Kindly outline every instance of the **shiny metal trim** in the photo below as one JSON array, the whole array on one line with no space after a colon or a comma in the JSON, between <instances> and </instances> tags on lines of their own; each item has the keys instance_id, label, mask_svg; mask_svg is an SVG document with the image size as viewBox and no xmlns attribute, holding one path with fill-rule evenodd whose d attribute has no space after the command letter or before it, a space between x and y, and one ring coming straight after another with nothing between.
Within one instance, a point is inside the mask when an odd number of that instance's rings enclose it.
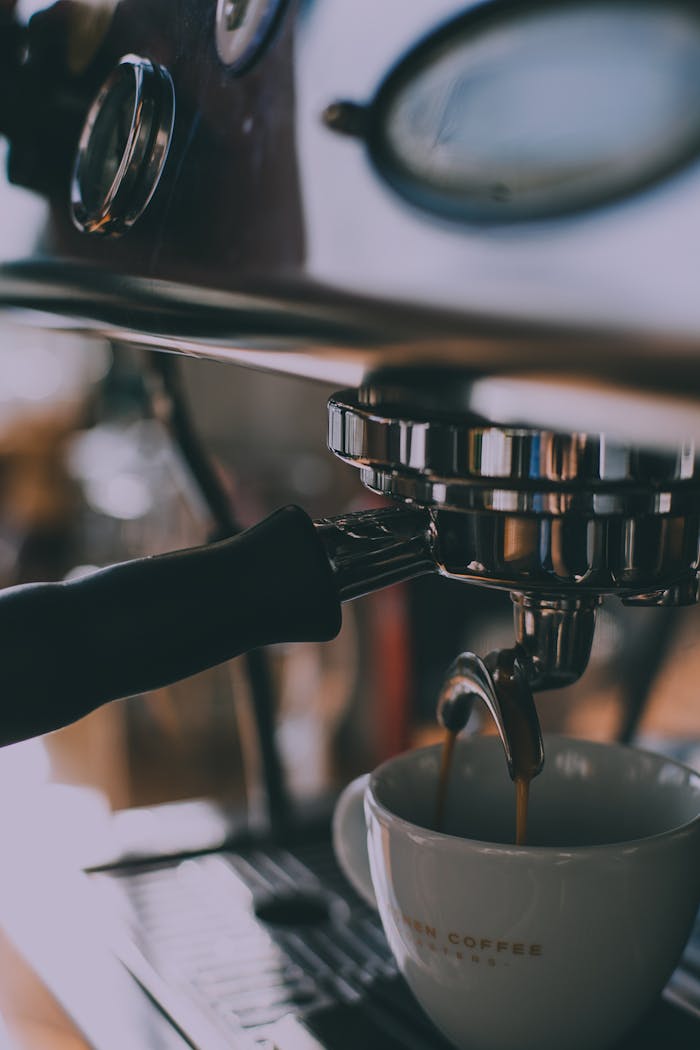
<instances>
[{"instance_id":1,"label":"shiny metal trim","mask_svg":"<svg viewBox=\"0 0 700 1050\"><path fill-rule=\"evenodd\" d=\"M697 511L700 494L700 486L696 485L680 491L664 490L598 492L587 490L560 492L535 488L531 490L479 485L469 479L442 478L406 475L389 467L384 470L360 469L360 476L365 487L381 495L423 506L460 511L484 511L509 514L537 514L556 516L579 514L594 517L649 514L683 515Z\"/></svg>"},{"instance_id":2,"label":"shiny metal trim","mask_svg":"<svg viewBox=\"0 0 700 1050\"><path fill-rule=\"evenodd\" d=\"M125 55L104 83L90 109L80 138L74 167L71 190L71 215L75 226L84 233L118 235L131 227L145 211L156 190L163 171L171 143L175 116L175 96L173 82L166 69L136 55ZM134 93L131 120L126 143L117 171L108 190L97 206L91 206L84 200L83 183L85 170L93 161L90 152L97 123L113 93L122 86L125 78L133 78Z\"/></svg>"},{"instance_id":3,"label":"shiny metal trim","mask_svg":"<svg viewBox=\"0 0 700 1050\"><path fill-rule=\"evenodd\" d=\"M329 448L359 469L364 485L411 507L428 509L433 523L433 554L441 574L455 579L537 596L532 602L551 599L559 603L554 613L538 617L553 639L550 647L569 646L575 617L582 621L578 637L593 637L589 614L599 595L635 596L668 592L673 601L693 601L700 558L700 480L695 447L691 441L661 452L610 441L606 434L566 433L516 426L495 427L457 408L460 401L469 402L459 388L447 392L424 381L423 385L367 388L335 395L329 403ZM587 600L586 610L570 615L560 602L574 598ZM568 662L586 665L580 653ZM521 623L523 639L530 635Z\"/></svg>"},{"instance_id":4,"label":"shiny metal trim","mask_svg":"<svg viewBox=\"0 0 700 1050\"><path fill-rule=\"evenodd\" d=\"M627 332L536 324L531 320L436 312L415 301L409 307L394 300L360 297L312 281L301 286L294 276L277 275L253 281L230 275L230 286L202 287L189 281L115 272L82 263L35 258L0 265L0 306L26 324L214 360L327 382L336 388L361 386L371 375L421 370L426 394L442 374L459 374L460 408L494 424L519 422L526 426L593 433L605 430L625 442L645 447L677 448L690 438L700 446L700 360L697 340L639 330ZM663 370L653 367L663 354Z\"/></svg>"},{"instance_id":5,"label":"shiny metal trim","mask_svg":"<svg viewBox=\"0 0 700 1050\"><path fill-rule=\"evenodd\" d=\"M423 396L424 404L416 409L361 402L362 392L344 391L330 399L328 443L332 452L360 469L363 484L379 494L427 507L513 514L563 515L573 513L593 516L659 514L676 515L697 511L700 494L700 473L695 445L692 441L662 452L649 453L638 447L611 440L606 434L564 433L526 427L488 425L465 411L459 419L431 406L429 390Z\"/></svg>"},{"instance_id":6,"label":"shiny metal trim","mask_svg":"<svg viewBox=\"0 0 700 1050\"><path fill-rule=\"evenodd\" d=\"M662 517L585 519L574 515L558 518L424 510L404 504L396 507L364 511L314 522L335 576L339 599L347 601L388 585L432 571L463 582L516 592L513 599L528 614L535 608L550 634L561 620L558 636L549 646L563 667L579 665L583 660L571 655L569 632L580 622L579 633L585 632L588 615L603 594L640 598L640 604L692 603L697 599L700 523L698 515L674 518ZM523 647L533 632L522 623ZM516 624L526 613L516 613Z\"/></svg>"},{"instance_id":7,"label":"shiny metal trim","mask_svg":"<svg viewBox=\"0 0 700 1050\"><path fill-rule=\"evenodd\" d=\"M441 575L485 586L554 597L613 594L620 596L643 595L678 587L688 592L686 584L696 576L699 568L700 518L698 512L676 517L661 515L590 517L574 514L558 516L432 510L436 538L435 555Z\"/></svg>"},{"instance_id":8,"label":"shiny metal trim","mask_svg":"<svg viewBox=\"0 0 700 1050\"><path fill-rule=\"evenodd\" d=\"M281 0L218 0L216 12L215 37L217 53L222 63L228 67L230 72L241 72L250 67L258 56L267 39L270 30L281 5Z\"/></svg>"},{"instance_id":9,"label":"shiny metal trim","mask_svg":"<svg viewBox=\"0 0 700 1050\"><path fill-rule=\"evenodd\" d=\"M601 601L600 596L567 598L518 593L512 593L516 641L522 656L521 660L530 685L534 691L567 687L579 679L588 665L595 629L597 608Z\"/></svg>"},{"instance_id":10,"label":"shiny metal trim","mask_svg":"<svg viewBox=\"0 0 700 1050\"><path fill-rule=\"evenodd\" d=\"M493 651L483 660L472 652L461 653L449 668L441 687L437 704L437 720L449 732L458 733L467 725L474 700L479 699L485 704L493 719L502 744L511 778L526 775L528 779L539 774L544 766L544 753L541 731L530 685L516 650ZM519 769L515 769L515 757L513 743L517 739Z\"/></svg>"},{"instance_id":11,"label":"shiny metal trim","mask_svg":"<svg viewBox=\"0 0 700 1050\"><path fill-rule=\"evenodd\" d=\"M647 594L641 594L622 599L624 605L636 607L678 608L697 604L700 599L700 581L697 574L691 571L687 576L672 587Z\"/></svg>"},{"instance_id":12,"label":"shiny metal trim","mask_svg":"<svg viewBox=\"0 0 700 1050\"><path fill-rule=\"evenodd\" d=\"M427 512L404 507L363 511L314 522L332 568L340 601L347 601L371 592L379 588L438 570L433 551L435 540L433 524Z\"/></svg>"}]
</instances>

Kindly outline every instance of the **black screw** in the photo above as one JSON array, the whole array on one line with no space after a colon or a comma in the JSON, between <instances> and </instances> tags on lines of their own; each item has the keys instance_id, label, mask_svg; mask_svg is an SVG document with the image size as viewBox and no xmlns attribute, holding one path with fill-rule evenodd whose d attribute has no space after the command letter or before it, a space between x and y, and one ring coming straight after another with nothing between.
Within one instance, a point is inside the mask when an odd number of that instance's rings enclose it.
<instances>
[{"instance_id":1,"label":"black screw","mask_svg":"<svg viewBox=\"0 0 700 1050\"><path fill-rule=\"evenodd\" d=\"M365 137L368 123L368 116L366 107L350 101L337 101L327 106L322 115L322 119L327 128L338 133L354 137Z\"/></svg>"}]
</instances>

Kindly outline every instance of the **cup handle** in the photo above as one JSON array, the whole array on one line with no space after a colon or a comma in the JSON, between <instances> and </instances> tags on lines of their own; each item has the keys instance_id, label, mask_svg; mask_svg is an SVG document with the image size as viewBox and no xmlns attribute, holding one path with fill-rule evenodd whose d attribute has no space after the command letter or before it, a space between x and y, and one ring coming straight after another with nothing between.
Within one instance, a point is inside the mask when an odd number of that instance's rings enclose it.
<instances>
[{"instance_id":1,"label":"cup handle","mask_svg":"<svg viewBox=\"0 0 700 1050\"><path fill-rule=\"evenodd\" d=\"M364 797L370 774L365 774L352 781L343 791L335 807L332 829L334 851L338 862L345 876L360 896L376 910L377 904L371 877L367 841L367 831L364 812Z\"/></svg>"}]
</instances>

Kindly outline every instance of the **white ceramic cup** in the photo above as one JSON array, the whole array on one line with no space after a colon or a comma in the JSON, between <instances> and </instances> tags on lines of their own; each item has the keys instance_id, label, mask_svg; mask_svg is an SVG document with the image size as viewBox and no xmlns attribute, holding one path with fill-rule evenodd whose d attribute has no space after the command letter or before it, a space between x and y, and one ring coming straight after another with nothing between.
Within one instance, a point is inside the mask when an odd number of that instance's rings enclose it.
<instances>
[{"instance_id":1,"label":"white ceramic cup","mask_svg":"<svg viewBox=\"0 0 700 1050\"><path fill-rule=\"evenodd\" d=\"M334 846L341 866L359 893L379 910L391 949L413 993L438 1028L461 1050L597 1050L614 1042L654 1003L680 957L700 903L700 775L664 757L619 746L545 737L545 771L532 783L527 847L514 847L515 795L498 739L480 737L457 741L443 833L432 831L440 757L439 746L411 752L382 764L374 773L353 782L341 795L334 817Z\"/></svg>"}]
</instances>

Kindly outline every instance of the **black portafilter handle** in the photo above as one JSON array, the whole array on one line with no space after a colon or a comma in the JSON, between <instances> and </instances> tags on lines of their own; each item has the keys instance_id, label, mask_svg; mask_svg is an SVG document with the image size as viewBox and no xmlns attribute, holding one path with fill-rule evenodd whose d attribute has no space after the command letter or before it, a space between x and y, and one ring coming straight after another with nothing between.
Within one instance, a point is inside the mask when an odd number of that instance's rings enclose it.
<instances>
[{"instance_id":1,"label":"black portafilter handle","mask_svg":"<svg viewBox=\"0 0 700 1050\"><path fill-rule=\"evenodd\" d=\"M264 645L280 642L325 641L334 637L341 627L341 601L433 568L426 517L400 508L333 519L317 524L299 507L284 508L242 534L218 543L115 565L69 582L24 585L0 591L0 746L66 726L108 701L159 688Z\"/></svg>"}]
</instances>

